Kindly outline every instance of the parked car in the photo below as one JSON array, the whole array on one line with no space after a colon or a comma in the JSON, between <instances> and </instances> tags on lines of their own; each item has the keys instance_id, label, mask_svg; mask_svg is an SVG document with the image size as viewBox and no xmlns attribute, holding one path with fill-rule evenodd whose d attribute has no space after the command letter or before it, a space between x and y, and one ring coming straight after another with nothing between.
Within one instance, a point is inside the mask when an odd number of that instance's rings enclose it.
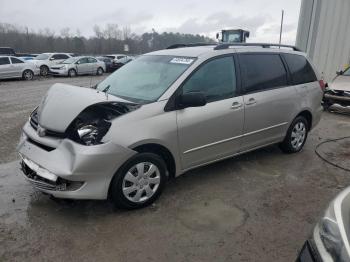
<instances>
[{"instance_id":1,"label":"parked car","mask_svg":"<svg viewBox=\"0 0 350 262\"><path fill-rule=\"evenodd\" d=\"M113 62L111 66L111 67L113 70L114 71L120 68L131 61L134 60L134 57L130 56L126 56L124 57L113 61Z\"/></svg>"},{"instance_id":2,"label":"parked car","mask_svg":"<svg viewBox=\"0 0 350 262\"><path fill-rule=\"evenodd\" d=\"M100 61L104 62L106 67L106 72L112 72L114 71L112 67L112 60L111 58L100 56L102 57L96 57L96 59L98 59Z\"/></svg>"},{"instance_id":3,"label":"parked car","mask_svg":"<svg viewBox=\"0 0 350 262\"><path fill-rule=\"evenodd\" d=\"M16 53L14 49L10 47L0 47L0 55L3 56L16 56Z\"/></svg>"},{"instance_id":4,"label":"parked car","mask_svg":"<svg viewBox=\"0 0 350 262\"><path fill-rule=\"evenodd\" d=\"M106 55L103 57L107 57L113 60L114 61L116 61L125 57L127 56L123 54L109 54L111 55Z\"/></svg>"},{"instance_id":5,"label":"parked car","mask_svg":"<svg viewBox=\"0 0 350 262\"><path fill-rule=\"evenodd\" d=\"M344 71L338 71L335 79L329 84L324 96L324 105L327 110L333 111L341 113L350 113L350 67Z\"/></svg>"},{"instance_id":6,"label":"parked car","mask_svg":"<svg viewBox=\"0 0 350 262\"><path fill-rule=\"evenodd\" d=\"M118 54L114 55L109 55L103 56L109 58L112 60L112 64L110 66L112 72L113 72L132 60L133 60L133 57L121 54Z\"/></svg>"},{"instance_id":7,"label":"parked car","mask_svg":"<svg viewBox=\"0 0 350 262\"><path fill-rule=\"evenodd\" d=\"M304 53L282 49L254 46L256 47L223 45L203 46L162 50L143 55L124 66L96 86L96 90L62 84L53 85L38 107L34 110L24 128L18 148L22 161L22 168L27 180L40 190L56 197L78 199L105 199L110 197L118 207L131 209L143 207L154 202L161 193L169 177L176 177L194 168L273 144L279 144L283 152L294 153L302 150L309 132L320 120L322 109L323 82L316 73Z\"/></svg>"},{"instance_id":8,"label":"parked car","mask_svg":"<svg viewBox=\"0 0 350 262\"><path fill-rule=\"evenodd\" d=\"M17 78L22 78L25 80L32 80L35 75L39 75L40 70L33 64L26 62L23 60L17 57L9 56L0 56L0 79Z\"/></svg>"},{"instance_id":9,"label":"parked car","mask_svg":"<svg viewBox=\"0 0 350 262\"><path fill-rule=\"evenodd\" d=\"M68 53L42 53L37 56L32 60L29 61L33 63L40 68L40 75L44 76L48 75L50 67L59 63L71 57L72 57L72 55Z\"/></svg>"},{"instance_id":10,"label":"parked car","mask_svg":"<svg viewBox=\"0 0 350 262\"><path fill-rule=\"evenodd\" d=\"M53 75L74 77L78 75L85 75L89 74L98 75L102 75L106 70L105 63L100 61L93 57L85 56L80 56L74 57L69 58L58 64L51 66L49 73Z\"/></svg>"},{"instance_id":11,"label":"parked car","mask_svg":"<svg viewBox=\"0 0 350 262\"><path fill-rule=\"evenodd\" d=\"M312 235L309 240L306 241L298 257L297 262L335 262L350 261L350 225L349 221L350 207L350 186L344 190L331 202L323 216L315 227Z\"/></svg>"}]
</instances>

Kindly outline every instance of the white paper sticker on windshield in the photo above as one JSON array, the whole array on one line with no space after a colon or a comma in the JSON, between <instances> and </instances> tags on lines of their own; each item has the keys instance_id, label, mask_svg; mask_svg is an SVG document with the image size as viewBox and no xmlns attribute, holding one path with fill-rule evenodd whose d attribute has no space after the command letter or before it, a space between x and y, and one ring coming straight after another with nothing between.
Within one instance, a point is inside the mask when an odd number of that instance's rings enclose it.
<instances>
[{"instance_id":1,"label":"white paper sticker on windshield","mask_svg":"<svg viewBox=\"0 0 350 262\"><path fill-rule=\"evenodd\" d=\"M176 57L178 58L173 58L170 62L170 63L181 64L191 64L194 60L194 59L182 57Z\"/></svg>"}]
</instances>

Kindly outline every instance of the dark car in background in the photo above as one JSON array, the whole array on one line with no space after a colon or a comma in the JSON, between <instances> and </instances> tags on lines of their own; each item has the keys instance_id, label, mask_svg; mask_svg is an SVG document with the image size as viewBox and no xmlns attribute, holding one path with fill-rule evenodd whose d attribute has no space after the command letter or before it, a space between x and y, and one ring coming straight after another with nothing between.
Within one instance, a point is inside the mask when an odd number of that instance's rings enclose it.
<instances>
[{"instance_id":1,"label":"dark car in background","mask_svg":"<svg viewBox=\"0 0 350 262\"><path fill-rule=\"evenodd\" d=\"M105 63L106 67L106 72L109 73L107 72L112 72L115 70L112 67L113 62L111 58L102 56L98 57L96 57L96 59Z\"/></svg>"},{"instance_id":2,"label":"dark car in background","mask_svg":"<svg viewBox=\"0 0 350 262\"><path fill-rule=\"evenodd\" d=\"M9 56L16 56L16 53L13 48L7 47L0 47L0 55Z\"/></svg>"}]
</instances>

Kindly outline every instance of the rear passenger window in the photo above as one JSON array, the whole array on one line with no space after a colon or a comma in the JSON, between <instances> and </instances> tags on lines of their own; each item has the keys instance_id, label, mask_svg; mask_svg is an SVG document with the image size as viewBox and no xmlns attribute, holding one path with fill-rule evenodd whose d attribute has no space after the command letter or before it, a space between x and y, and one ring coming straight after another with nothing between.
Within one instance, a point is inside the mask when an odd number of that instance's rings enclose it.
<instances>
[{"instance_id":1,"label":"rear passenger window","mask_svg":"<svg viewBox=\"0 0 350 262\"><path fill-rule=\"evenodd\" d=\"M236 89L236 83L235 68L233 58L232 56L215 59L206 63L202 66L187 80L183 86L183 93L201 92L207 97L207 102L211 102L226 99L234 96Z\"/></svg>"},{"instance_id":2,"label":"rear passenger window","mask_svg":"<svg viewBox=\"0 0 350 262\"><path fill-rule=\"evenodd\" d=\"M291 74L292 81L293 85L295 85L312 82L317 81L317 78L311 66L305 57L300 55L287 54L283 54L284 57L286 61Z\"/></svg>"},{"instance_id":3,"label":"rear passenger window","mask_svg":"<svg viewBox=\"0 0 350 262\"><path fill-rule=\"evenodd\" d=\"M247 93L266 90L278 87L287 86L287 76L286 71L280 56L277 54L241 54L239 60L240 58L241 71L242 79L244 88Z\"/></svg>"},{"instance_id":4,"label":"rear passenger window","mask_svg":"<svg viewBox=\"0 0 350 262\"><path fill-rule=\"evenodd\" d=\"M23 63L25 63L21 60L16 58L11 57L12 64Z\"/></svg>"}]
</instances>

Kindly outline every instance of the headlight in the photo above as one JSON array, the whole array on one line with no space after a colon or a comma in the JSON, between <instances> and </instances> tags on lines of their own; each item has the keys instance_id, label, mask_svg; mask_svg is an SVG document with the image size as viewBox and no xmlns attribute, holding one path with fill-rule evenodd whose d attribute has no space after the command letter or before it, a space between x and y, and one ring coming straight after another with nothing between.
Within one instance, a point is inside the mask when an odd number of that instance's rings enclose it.
<instances>
[{"instance_id":1,"label":"headlight","mask_svg":"<svg viewBox=\"0 0 350 262\"><path fill-rule=\"evenodd\" d=\"M324 246L327 251L335 261L345 261L342 257L344 258L344 243L343 243L339 229L338 223L334 220L328 217L324 217L319 224L319 231L320 237Z\"/></svg>"},{"instance_id":2,"label":"headlight","mask_svg":"<svg viewBox=\"0 0 350 262\"><path fill-rule=\"evenodd\" d=\"M77 130L79 137L84 143L86 145L93 145L97 143L99 141L97 141L99 133L99 131L97 127L92 125L87 125L83 126Z\"/></svg>"},{"instance_id":3,"label":"headlight","mask_svg":"<svg viewBox=\"0 0 350 262\"><path fill-rule=\"evenodd\" d=\"M319 254L323 261L337 261L341 262L346 261L350 261L349 236L349 232L350 228L348 222L350 210L350 187L340 193L331 203L327 209L324 216L314 229L313 239Z\"/></svg>"}]
</instances>

